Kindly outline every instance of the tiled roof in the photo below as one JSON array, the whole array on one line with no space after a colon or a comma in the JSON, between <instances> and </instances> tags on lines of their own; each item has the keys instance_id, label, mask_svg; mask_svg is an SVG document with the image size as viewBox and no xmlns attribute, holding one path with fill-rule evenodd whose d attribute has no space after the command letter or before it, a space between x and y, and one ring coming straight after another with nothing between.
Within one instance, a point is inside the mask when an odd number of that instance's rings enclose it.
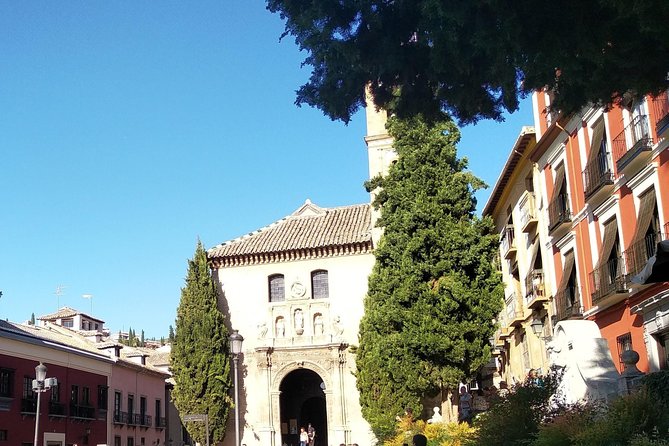
<instances>
[{"instance_id":1,"label":"tiled roof","mask_svg":"<svg viewBox=\"0 0 669 446\"><path fill-rule=\"evenodd\" d=\"M308 201L292 214L278 221L245 236L224 243L210 249L207 256L211 259L252 256L265 254L338 247L353 245L368 245L371 249L371 208L369 204L363 204L331 208L321 208Z\"/></svg>"},{"instance_id":2,"label":"tiled roof","mask_svg":"<svg viewBox=\"0 0 669 446\"><path fill-rule=\"evenodd\" d=\"M104 323L104 321L77 310L76 310L66 306L61 308L57 312L38 317L38 320L52 321L57 319L64 318L72 317L76 315L81 315L87 318Z\"/></svg>"}]
</instances>

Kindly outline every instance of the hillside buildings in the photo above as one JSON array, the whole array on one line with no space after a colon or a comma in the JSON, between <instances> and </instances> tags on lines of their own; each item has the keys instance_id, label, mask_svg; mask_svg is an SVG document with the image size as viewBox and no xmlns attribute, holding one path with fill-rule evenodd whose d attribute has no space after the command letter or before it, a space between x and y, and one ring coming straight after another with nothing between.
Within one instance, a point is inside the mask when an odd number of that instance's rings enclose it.
<instances>
[{"instance_id":1,"label":"hillside buildings","mask_svg":"<svg viewBox=\"0 0 669 446\"><path fill-rule=\"evenodd\" d=\"M648 97L608 111L592 108L570 116L558 116L548 111L550 97L542 92L533 96L535 127L524 129L512 150L483 213L492 216L500 234L500 265L506 289L506 308L499 317L500 327L495 340L501 378L509 382L522 381L530 368L546 369L551 355L556 353L550 342L556 327L579 327L578 323L559 324L564 321L593 321L608 349L601 353L610 357L619 372L624 366L620 354L633 348L641 356L637 367L646 372L667 368L669 347L669 283L669 266L662 264L663 249L661 245L654 278L641 274L650 259L655 259L659 242L669 239L669 106L666 93L657 98Z\"/></svg>"}]
</instances>

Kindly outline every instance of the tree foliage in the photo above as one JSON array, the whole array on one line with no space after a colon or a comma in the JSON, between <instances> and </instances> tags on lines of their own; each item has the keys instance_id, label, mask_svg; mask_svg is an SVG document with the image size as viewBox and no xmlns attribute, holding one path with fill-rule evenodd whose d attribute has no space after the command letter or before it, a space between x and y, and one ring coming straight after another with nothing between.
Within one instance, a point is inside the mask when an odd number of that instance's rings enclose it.
<instances>
[{"instance_id":1,"label":"tree foliage","mask_svg":"<svg viewBox=\"0 0 669 446\"><path fill-rule=\"evenodd\" d=\"M211 276L204 247L198 242L193 259L189 260L185 286L181 291L181 300L177 310L176 329L171 351L171 369L175 382L175 387L172 395L175 405L181 415L194 414L207 414L209 418L210 438L212 442L221 441L225 434L225 426L232 400L229 396L231 381L228 340L228 332L224 324L224 317L218 309L216 288ZM189 422L186 426L191 436L202 444L206 443L204 423Z\"/></svg>"},{"instance_id":2,"label":"tree foliage","mask_svg":"<svg viewBox=\"0 0 669 446\"><path fill-rule=\"evenodd\" d=\"M482 118L500 119L503 110L516 111L519 98L537 89L547 88L555 94L555 108L570 113L589 103L608 105L620 100L623 93L657 93L669 87L669 2L662 0L637 0L632 3L620 0L560 0L549 2L541 0L478 0L459 2L443 0L267 0L267 7L287 21L284 35L293 35L299 47L308 53L304 63L313 67L309 81L298 90L296 103L316 106L330 117L348 122L354 112L364 104L364 87L370 84L377 106L392 110L401 117L420 113L430 117L444 110L463 122L472 122Z\"/></svg>"},{"instance_id":3,"label":"tree foliage","mask_svg":"<svg viewBox=\"0 0 669 446\"><path fill-rule=\"evenodd\" d=\"M385 230L375 254L376 262L370 278L357 353L357 382L364 417L369 421L377 437L382 440L393 434L395 417L408 408L419 414L422 408L422 398L448 388L473 375L490 357L489 338L495 330L493 320L501 309L502 291L499 274L495 270L492 262L498 241L491 220L476 218L474 191L485 185L466 169L466 160L458 159L455 146L459 140L459 131L452 121L430 122L415 117L407 120L391 119L388 125L398 157L386 176L373 179L366 185L369 190L379 189L374 204L382 209L378 224Z\"/></svg>"}]
</instances>

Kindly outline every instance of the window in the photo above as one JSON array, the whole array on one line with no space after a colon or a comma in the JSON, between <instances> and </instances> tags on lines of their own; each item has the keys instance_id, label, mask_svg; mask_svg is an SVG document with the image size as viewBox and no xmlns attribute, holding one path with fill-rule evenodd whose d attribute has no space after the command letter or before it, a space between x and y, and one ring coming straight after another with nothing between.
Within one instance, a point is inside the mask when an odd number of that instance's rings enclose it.
<instances>
[{"instance_id":1,"label":"window","mask_svg":"<svg viewBox=\"0 0 669 446\"><path fill-rule=\"evenodd\" d=\"M121 437L119 436L115 436L114 439L114 446L121 446Z\"/></svg>"},{"instance_id":2,"label":"window","mask_svg":"<svg viewBox=\"0 0 669 446\"><path fill-rule=\"evenodd\" d=\"M35 398L35 394L32 388L32 384L33 378L28 376L24 376L23 383L23 387L22 398L25 399L33 399Z\"/></svg>"},{"instance_id":3,"label":"window","mask_svg":"<svg viewBox=\"0 0 669 446\"><path fill-rule=\"evenodd\" d=\"M633 346L632 347L632 342L631 333L627 333L617 337L618 354L619 360L620 370L623 371L625 366L622 360L622 355L625 351L632 350Z\"/></svg>"},{"instance_id":4,"label":"window","mask_svg":"<svg viewBox=\"0 0 669 446\"><path fill-rule=\"evenodd\" d=\"M8 431L4 429L0 429L0 441L7 441L8 439Z\"/></svg>"},{"instance_id":5,"label":"window","mask_svg":"<svg viewBox=\"0 0 669 446\"><path fill-rule=\"evenodd\" d=\"M62 326L65 327L69 328L73 328L74 324L74 320L70 318L66 319L63 319L62 322Z\"/></svg>"},{"instance_id":6,"label":"window","mask_svg":"<svg viewBox=\"0 0 669 446\"><path fill-rule=\"evenodd\" d=\"M122 397L121 392L115 391L114 396L114 414L116 417L120 416L121 408L121 401Z\"/></svg>"},{"instance_id":7,"label":"window","mask_svg":"<svg viewBox=\"0 0 669 446\"><path fill-rule=\"evenodd\" d=\"M147 425L147 419L146 415L147 403L146 397L142 396L140 398L140 424L145 425Z\"/></svg>"},{"instance_id":8,"label":"window","mask_svg":"<svg viewBox=\"0 0 669 446\"><path fill-rule=\"evenodd\" d=\"M79 389L77 385L72 385L71 390L71 396L70 400L71 404L78 404L79 398Z\"/></svg>"},{"instance_id":9,"label":"window","mask_svg":"<svg viewBox=\"0 0 669 446\"><path fill-rule=\"evenodd\" d=\"M531 367L530 362L529 350L527 337L525 332L521 336L521 345L522 353L523 365L526 370L530 368Z\"/></svg>"},{"instance_id":10,"label":"window","mask_svg":"<svg viewBox=\"0 0 669 446\"><path fill-rule=\"evenodd\" d=\"M285 291L284 276L280 274L275 274L268 277L269 293L269 302L281 302L285 300Z\"/></svg>"},{"instance_id":11,"label":"window","mask_svg":"<svg viewBox=\"0 0 669 446\"><path fill-rule=\"evenodd\" d=\"M50 401L55 403L59 403L60 401L60 386L56 385L51 387L51 390Z\"/></svg>"},{"instance_id":12,"label":"window","mask_svg":"<svg viewBox=\"0 0 669 446\"><path fill-rule=\"evenodd\" d=\"M161 400L157 399L155 401L155 414L154 412L155 418L155 423L156 427L163 427L161 418L162 416L162 411Z\"/></svg>"},{"instance_id":13,"label":"window","mask_svg":"<svg viewBox=\"0 0 669 446\"><path fill-rule=\"evenodd\" d=\"M133 415L134 411L134 395L128 395L127 400L127 409L129 418Z\"/></svg>"},{"instance_id":14,"label":"window","mask_svg":"<svg viewBox=\"0 0 669 446\"><path fill-rule=\"evenodd\" d=\"M311 273L312 291L313 297L314 299L329 298L328 271L324 270L316 270Z\"/></svg>"},{"instance_id":15,"label":"window","mask_svg":"<svg viewBox=\"0 0 669 446\"><path fill-rule=\"evenodd\" d=\"M0 397L13 397L13 383L14 371L10 369L0 368Z\"/></svg>"},{"instance_id":16,"label":"window","mask_svg":"<svg viewBox=\"0 0 669 446\"><path fill-rule=\"evenodd\" d=\"M98 385L98 408L106 410L107 409L108 401L108 388L109 387L100 385L99 387Z\"/></svg>"},{"instance_id":17,"label":"window","mask_svg":"<svg viewBox=\"0 0 669 446\"><path fill-rule=\"evenodd\" d=\"M134 438L132 437L127 437L127 446L134 446Z\"/></svg>"},{"instance_id":18,"label":"window","mask_svg":"<svg viewBox=\"0 0 669 446\"><path fill-rule=\"evenodd\" d=\"M90 406L90 391L89 387L83 387L82 390L81 400L81 404L85 406Z\"/></svg>"}]
</instances>

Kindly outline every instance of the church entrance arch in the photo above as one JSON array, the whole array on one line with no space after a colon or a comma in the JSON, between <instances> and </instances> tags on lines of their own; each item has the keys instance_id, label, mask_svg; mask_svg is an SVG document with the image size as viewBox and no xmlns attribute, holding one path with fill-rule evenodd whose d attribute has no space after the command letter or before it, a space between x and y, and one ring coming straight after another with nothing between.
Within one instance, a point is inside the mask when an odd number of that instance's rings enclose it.
<instances>
[{"instance_id":1,"label":"church entrance arch","mask_svg":"<svg viewBox=\"0 0 669 446\"><path fill-rule=\"evenodd\" d=\"M315 446L328 446L327 434L328 430L327 419L326 398L322 379L316 372L306 369L297 369L286 375L280 383L280 416L281 422L287 429L282 428L281 443L290 446L299 446L299 435L301 426L307 429L309 422L316 431Z\"/></svg>"}]
</instances>

